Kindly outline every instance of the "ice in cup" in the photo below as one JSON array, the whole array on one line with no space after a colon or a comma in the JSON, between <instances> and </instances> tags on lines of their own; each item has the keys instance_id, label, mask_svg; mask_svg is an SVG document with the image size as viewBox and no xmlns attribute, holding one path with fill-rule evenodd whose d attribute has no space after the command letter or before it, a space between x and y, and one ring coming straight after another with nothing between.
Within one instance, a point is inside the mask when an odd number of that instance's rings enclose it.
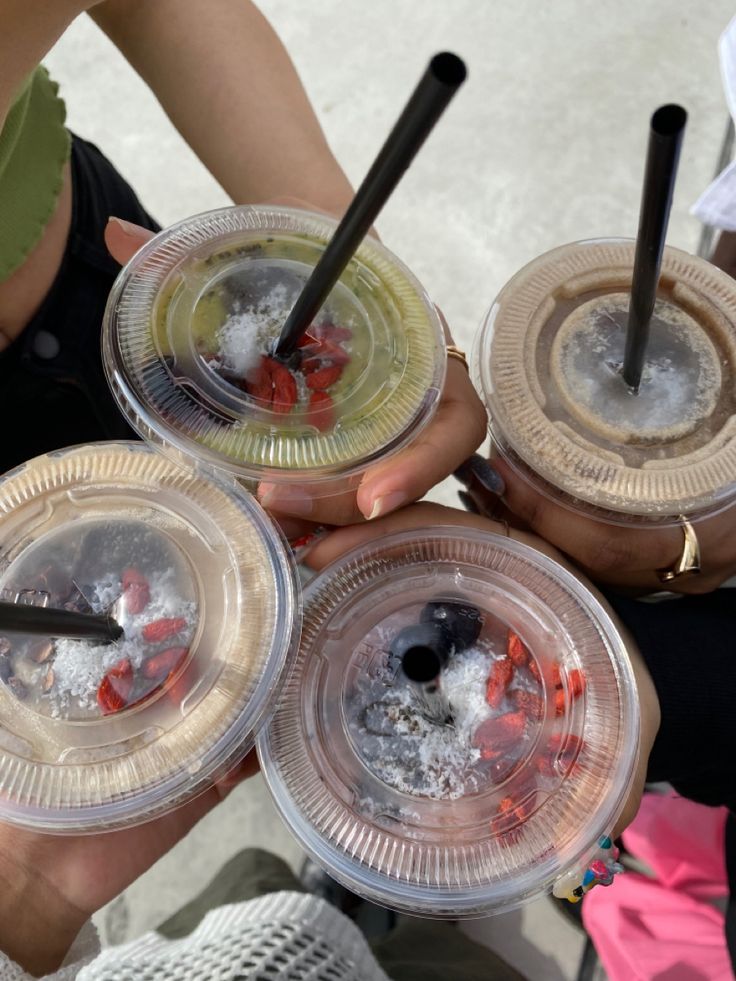
<instances>
[{"instance_id":1,"label":"ice in cup","mask_svg":"<svg viewBox=\"0 0 736 981\"><path fill-rule=\"evenodd\" d=\"M642 380L638 394L632 392L621 377L635 247L634 240L600 239L563 245L530 262L508 282L492 305L478 335L474 357L474 376L488 409L494 448L519 476L552 500L596 518L622 524L665 524L705 518L736 502L736 282L708 263L674 248L665 248Z\"/></svg>"},{"instance_id":2,"label":"ice in cup","mask_svg":"<svg viewBox=\"0 0 736 981\"><path fill-rule=\"evenodd\" d=\"M308 853L347 888L378 903L421 915L463 917L511 909L570 879L569 869L583 870L615 823L627 798L638 754L639 732L638 700L632 668L621 640L604 610L576 579L549 558L513 540L474 530L441 527L393 535L350 552L324 571L306 588L304 627L296 664L277 711L257 740L262 769L282 817ZM406 677L408 657L429 658L434 636L447 654L438 677L422 686Z\"/></svg>"},{"instance_id":3,"label":"ice in cup","mask_svg":"<svg viewBox=\"0 0 736 981\"><path fill-rule=\"evenodd\" d=\"M185 470L146 445L121 442L76 447L33 459L0 480L0 510L4 531L0 562L0 598L115 616L124 629L124 638L112 644L10 633L0 635L0 820L51 833L92 832L144 821L201 792L252 749L256 730L263 724L290 663L299 622L299 601L290 556L278 533L255 501L235 483L192 468Z\"/></svg>"},{"instance_id":4,"label":"ice in cup","mask_svg":"<svg viewBox=\"0 0 736 981\"><path fill-rule=\"evenodd\" d=\"M308 484L313 497L334 494L355 483L367 466L408 445L429 422L438 404L444 380L446 353L438 313L417 281L398 259L372 237L361 244L288 365L270 357L288 314L337 225L325 216L284 208L234 206L182 221L153 238L122 271L109 298L103 333L103 354L113 393L134 428L147 439L234 474L242 480Z\"/></svg>"}]
</instances>

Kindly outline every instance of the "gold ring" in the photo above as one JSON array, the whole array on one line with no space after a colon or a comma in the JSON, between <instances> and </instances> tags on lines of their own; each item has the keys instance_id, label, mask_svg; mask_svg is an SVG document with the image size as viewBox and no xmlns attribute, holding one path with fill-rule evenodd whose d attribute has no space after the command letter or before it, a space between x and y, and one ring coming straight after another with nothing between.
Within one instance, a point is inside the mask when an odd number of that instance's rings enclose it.
<instances>
[{"instance_id":1,"label":"gold ring","mask_svg":"<svg viewBox=\"0 0 736 981\"><path fill-rule=\"evenodd\" d=\"M462 363L466 370L469 372L469 367L466 355L461 349L454 345L447 345L447 358L454 358Z\"/></svg>"},{"instance_id":2,"label":"gold ring","mask_svg":"<svg viewBox=\"0 0 736 981\"><path fill-rule=\"evenodd\" d=\"M680 516L681 525L684 536L683 548L681 554L674 564L668 568L656 570L659 580L664 583L669 582L684 575L695 574L701 572L700 547L696 533L692 525L684 516Z\"/></svg>"}]
</instances>

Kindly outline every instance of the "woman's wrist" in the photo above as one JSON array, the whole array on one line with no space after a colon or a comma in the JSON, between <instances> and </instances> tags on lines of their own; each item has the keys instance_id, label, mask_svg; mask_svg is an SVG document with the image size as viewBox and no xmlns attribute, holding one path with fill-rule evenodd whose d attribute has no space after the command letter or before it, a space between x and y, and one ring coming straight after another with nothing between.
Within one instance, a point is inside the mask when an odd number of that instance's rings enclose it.
<instances>
[{"instance_id":1,"label":"woman's wrist","mask_svg":"<svg viewBox=\"0 0 736 981\"><path fill-rule=\"evenodd\" d=\"M27 865L25 855L21 861L12 856L12 847L3 846L0 850L0 949L27 972L40 976L57 970L87 919L87 915L64 899L43 872L43 848L39 849L39 855Z\"/></svg>"}]
</instances>

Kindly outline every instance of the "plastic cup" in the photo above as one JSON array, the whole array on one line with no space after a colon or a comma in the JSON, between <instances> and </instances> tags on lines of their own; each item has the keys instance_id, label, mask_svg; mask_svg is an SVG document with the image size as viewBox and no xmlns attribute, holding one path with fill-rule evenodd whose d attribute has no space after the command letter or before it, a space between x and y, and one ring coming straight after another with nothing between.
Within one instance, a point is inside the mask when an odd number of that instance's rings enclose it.
<instances>
[{"instance_id":1,"label":"plastic cup","mask_svg":"<svg viewBox=\"0 0 736 981\"><path fill-rule=\"evenodd\" d=\"M625 805L638 755L639 717L635 678L623 644L604 610L576 579L547 557L515 541L478 531L442 527L394 535L345 555L307 586L302 640L295 667L276 713L257 741L262 770L280 813L304 849L345 887L382 905L426 916L465 917L508 910L534 899L589 861ZM449 712L442 718L407 678L397 653L397 637L432 620L449 639L450 653L436 686Z\"/></svg>"},{"instance_id":2,"label":"plastic cup","mask_svg":"<svg viewBox=\"0 0 736 981\"><path fill-rule=\"evenodd\" d=\"M234 482L178 466L146 445L120 442L70 448L36 458L0 479L0 510L4 529L0 566L0 597L13 600L91 612L109 611L125 629L124 640L111 645L13 634L0 636L0 820L53 834L94 832L146 821L200 793L239 761L253 746L256 731L264 722L293 657L300 602L288 550L258 504Z\"/></svg>"},{"instance_id":3,"label":"plastic cup","mask_svg":"<svg viewBox=\"0 0 736 981\"><path fill-rule=\"evenodd\" d=\"M308 485L313 497L336 494L356 484L366 467L407 446L429 422L437 406L444 381L446 354L439 316L420 285L398 259L371 237L365 240L332 291L293 362L287 366L268 359L289 311L337 225L325 216L284 208L236 206L189 218L154 237L122 271L110 295L103 330L103 356L113 393L132 426L148 441L230 472L243 481Z\"/></svg>"},{"instance_id":4,"label":"plastic cup","mask_svg":"<svg viewBox=\"0 0 736 981\"><path fill-rule=\"evenodd\" d=\"M642 381L637 395L630 390L621 376L635 246L629 239L601 239L564 245L532 261L511 279L494 302L480 329L474 355L474 376L490 413L490 430L495 450L528 485L557 503L600 520L629 525L678 524L684 517L694 521L717 513L736 502L736 283L706 261L672 248L665 249Z\"/></svg>"}]
</instances>

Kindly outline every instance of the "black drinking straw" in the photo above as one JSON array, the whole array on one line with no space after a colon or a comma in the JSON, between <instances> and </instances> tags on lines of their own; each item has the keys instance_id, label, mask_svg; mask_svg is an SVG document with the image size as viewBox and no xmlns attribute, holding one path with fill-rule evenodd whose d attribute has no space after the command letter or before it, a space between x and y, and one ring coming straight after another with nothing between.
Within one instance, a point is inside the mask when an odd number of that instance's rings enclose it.
<instances>
[{"instance_id":1,"label":"black drinking straw","mask_svg":"<svg viewBox=\"0 0 736 981\"><path fill-rule=\"evenodd\" d=\"M640 383L648 341L650 321L653 311L683 134L687 118L687 112L679 105L669 104L658 108L652 116L640 211L623 367L623 378L633 391L637 393Z\"/></svg>"},{"instance_id":2,"label":"black drinking straw","mask_svg":"<svg viewBox=\"0 0 736 981\"><path fill-rule=\"evenodd\" d=\"M67 610L1 601L0 606L0 630L4 632L18 631L27 634L93 640L104 643L112 643L122 638L124 631L114 618L106 615L86 614Z\"/></svg>"},{"instance_id":3,"label":"black drinking straw","mask_svg":"<svg viewBox=\"0 0 736 981\"><path fill-rule=\"evenodd\" d=\"M462 60L454 54L445 52L435 55L390 134L299 296L284 325L275 352L279 358L288 358L294 351L300 338L309 326L411 162L466 76L466 68Z\"/></svg>"},{"instance_id":4,"label":"black drinking straw","mask_svg":"<svg viewBox=\"0 0 736 981\"><path fill-rule=\"evenodd\" d=\"M434 647L419 644L407 648L402 657L402 669L423 706L425 717L430 721L440 724L449 724L453 720L450 707L441 689L441 674L449 658L449 651L441 652Z\"/></svg>"}]
</instances>

